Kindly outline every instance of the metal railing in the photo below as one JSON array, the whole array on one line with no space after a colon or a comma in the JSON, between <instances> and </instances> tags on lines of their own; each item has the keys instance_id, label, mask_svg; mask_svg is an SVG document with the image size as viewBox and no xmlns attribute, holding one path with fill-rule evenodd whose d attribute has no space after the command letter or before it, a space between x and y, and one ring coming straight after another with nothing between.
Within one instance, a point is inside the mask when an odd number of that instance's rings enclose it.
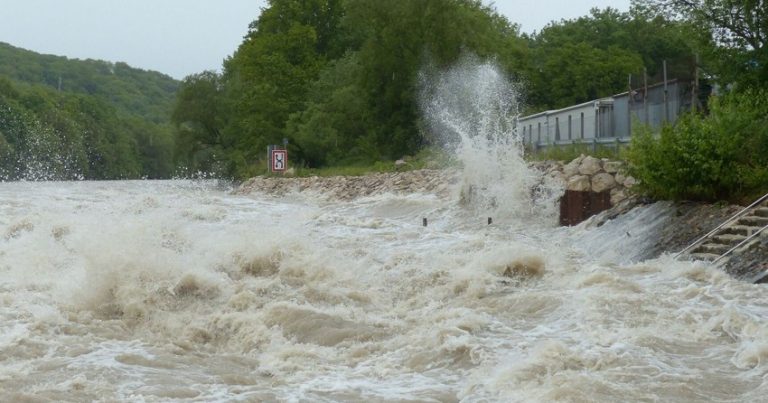
<instances>
[{"instance_id":1,"label":"metal railing","mask_svg":"<svg viewBox=\"0 0 768 403\"><path fill-rule=\"evenodd\" d=\"M768 199L768 193L767 193L748 206L743 209L731 217L703 236L699 238L687 247L675 254L673 258L677 258L684 253L697 246L703 241L718 231L725 226L742 217L746 212ZM726 254L739 247L741 243L727 252ZM758 234L766 227L755 233ZM723 255L721 255L716 261L720 259ZM746 239L751 239L751 235L750 237Z\"/></svg>"},{"instance_id":2,"label":"metal railing","mask_svg":"<svg viewBox=\"0 0 768 403\"><path fill-rule=\"evenodd\" d=\"M721 260L723 258L728 255L735 250L746 244L751 240L762 233L768 226L766 225L743 240L738 244L727 251L711 262L714 264Z\"/></svg>"}]
</instances>

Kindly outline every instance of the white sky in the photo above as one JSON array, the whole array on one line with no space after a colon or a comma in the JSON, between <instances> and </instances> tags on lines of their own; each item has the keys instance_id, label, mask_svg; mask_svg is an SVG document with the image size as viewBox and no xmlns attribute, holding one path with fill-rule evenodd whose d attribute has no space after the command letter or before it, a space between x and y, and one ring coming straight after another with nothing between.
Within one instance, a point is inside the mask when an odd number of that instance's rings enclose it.
<instances>
[{"instance_id":1,"label":"white sky","mask_svg":"<svg viewBox=\"0 0 768 403\"><path fill-rule=\"evenodd\" d=\"M257 18L267 0L0 0L0 42L46 54L52 54L81 59L96 59L125 62L135 67L162 72L179 79L187 75L205 70L219 70L224 59L235 51L247 31L248 24ZM538 31L549 22L587 15L592 7L604 8L610 6L626 12L629 8L629 0L483 0L492 4L511 21L520 24L523 32Z\"/></svg>"}]
</instances>

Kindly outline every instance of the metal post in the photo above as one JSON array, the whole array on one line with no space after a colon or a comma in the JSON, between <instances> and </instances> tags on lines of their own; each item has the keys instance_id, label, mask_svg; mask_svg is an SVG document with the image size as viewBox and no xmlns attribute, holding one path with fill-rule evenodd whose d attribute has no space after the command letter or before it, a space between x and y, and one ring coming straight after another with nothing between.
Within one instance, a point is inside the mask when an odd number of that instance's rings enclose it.
<instances>
[{"instance_id":1,"label":"metal post","mask_svg":"<svg viewBox=\"0 0 768 403\"><path fill-rule=\"evenodd\" d=\"M647 102L648 96L647 71L647 68L644 67L644 87L643 102L644 110L645 124L648 125L650 124L649 119L648 100Z\"/></svg>"},{"instance_id":2,"label":"metal post","mask_svg":"<svg viewBox=\"0 0 768 403\"><path fill-rule=\"evenodd\" d=\"M669 118L668 97L668 93L667 70L667 64L665 59L663 62L663 72L664 88L663 92L664 112L664 123L669 122Z\"/></svg>"},{"instance_id":3,"label":"metal post","mask_svg":"<svg viewBox=\"0 0 768 403\"><path fill-rule=\"evenodd\" d=\"M632 105L634 104L634 100L631 80L633 75L629 74L628 85L628 102L627 106L628 110L627 116L628 132L628 136L632 136L632 121L631 117L632 113Z\"/></svg>"},{"instance_id":4,"label":"metal post","mask_svg":"<svg viewBox=\"0 0 768 403\"><path fill-rule=\"evenodd\" d=\"M694 112L697 110L697 105L698 99L697 95L699 84L699 54L697 53L695 54L694 75L694 81L692 91L692 102L691 107Z\"/></svg>"}]
</instances>

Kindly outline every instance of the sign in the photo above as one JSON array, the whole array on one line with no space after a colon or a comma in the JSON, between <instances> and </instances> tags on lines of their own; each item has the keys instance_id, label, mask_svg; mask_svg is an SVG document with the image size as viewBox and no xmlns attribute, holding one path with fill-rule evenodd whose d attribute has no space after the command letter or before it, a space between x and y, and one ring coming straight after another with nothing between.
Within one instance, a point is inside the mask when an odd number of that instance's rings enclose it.
<instances>
[{"instance_id":1,"label":"sign","mask_svg":"<svg viewBox=\"0 0 768 403\"><path fill-rule=\"evenodd\" d=\"M271 152L271 172L282 172L286 171L288 159L287 154L287 150L281 150L273 149Z\"/></svg>"}]
</instances>

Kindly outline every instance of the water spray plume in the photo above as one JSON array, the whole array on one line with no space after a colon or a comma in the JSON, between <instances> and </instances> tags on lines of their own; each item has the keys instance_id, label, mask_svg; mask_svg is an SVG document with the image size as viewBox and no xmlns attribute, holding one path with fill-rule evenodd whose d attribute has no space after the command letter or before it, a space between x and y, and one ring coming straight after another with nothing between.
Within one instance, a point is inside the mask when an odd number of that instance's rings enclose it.
<instances>
[{"instance_id":1,"label":"water spray plume","mask_svg":"<svg viewBox=\"0 0 768 403\"><path fill-rule=\"evenodd\" d=\"M420 75L422 109L431 130L443 146L457 157L463 166L461 200L464 205L479 212L490 212L499 217L529 217L540 203L532 190L540 183L541 175L529 168L523 157L522 141L516 129L516 122L520 108L519 100L520 87L511 81L499 66L490 61L482 61L474 56L465 56L452 67L439 71L432 68L424 69Z\"/></svg>"}]
</instances>

